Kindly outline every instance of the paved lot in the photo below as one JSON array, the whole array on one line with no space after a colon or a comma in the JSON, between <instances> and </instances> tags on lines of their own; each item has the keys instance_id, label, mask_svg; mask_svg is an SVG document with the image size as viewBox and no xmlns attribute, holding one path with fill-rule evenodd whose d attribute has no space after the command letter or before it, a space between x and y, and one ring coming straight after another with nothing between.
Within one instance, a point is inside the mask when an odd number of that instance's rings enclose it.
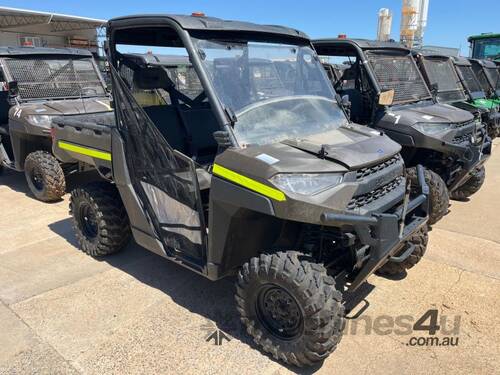
<instances>
[{"instance_id":1,"label":"paved lot","mask_svg":"<svg viewBox=\"0 0 500 375\"><path fill-rule=\"evenodd\" d=\"M54 204L42 204L27 195L22 174L6 173L0 180L0 373L25 374L35 373L140 374L194 373L283 374L295 371L279 364L257 350L242 331L233 306L233 287L230 280L213 283L132 244L122 253L98 262L77 250L67 211L67 200ZM496 373L500 365L500 200L498 196L500 183L500 142L496 142L497 153L488 164L486 185L469 203L454 202L450 213L431 233L430 245L425 259L402 280L390 280L374 276L349 303L353 308L349 315L348 331L336 352L320 367L308 371L323 374L383 374L452 372L465 374ZM457 346L408 346L411 337L429 337L426 332L415 331L410 334L398 334L399 328L391 329L390 320L406 315L406 322L414 322L429 309L438 309L441 329L435 337L451 336L459 340ZM232 336L231 341L218 346L204 341L206 335L217 326Z\"/></svg>"}]
</instances>

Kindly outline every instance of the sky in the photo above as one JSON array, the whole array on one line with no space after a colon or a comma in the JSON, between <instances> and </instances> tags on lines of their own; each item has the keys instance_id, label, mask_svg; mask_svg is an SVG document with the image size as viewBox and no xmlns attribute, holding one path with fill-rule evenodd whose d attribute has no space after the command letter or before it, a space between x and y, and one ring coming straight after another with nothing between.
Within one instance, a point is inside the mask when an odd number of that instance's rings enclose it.
<instances>
[{"instance_id":1,"label":"sky","mask_svg":"<svg viewBox=\"0 0 500 375\"><path fill-rule=\"evenodd\" d=\"M390 8L394 15L392 33L394 39L399 39L400 16L402 0L331 0L327 1L311 0L296 1L290 0L213 0L209 1L183 0L179 1L135 0L131 1L91 0L76 1L58 0L20 0L8 1L2 0L0 5L4 6L68 14L101 19L107 19L124 15L153 13L189 14L195 11L202 11L207 15L226 19L241 20L266 24L279 24L302 30L313 38L335 36L346 33L349 37L376 38L377 16L379 8ZM471 1L467 0L430 0L429 21L424 40L424 44L461 48L462 54L469 55L467 36L486 32L500 32L500 0Z\"/></svg>"}]
</instances>

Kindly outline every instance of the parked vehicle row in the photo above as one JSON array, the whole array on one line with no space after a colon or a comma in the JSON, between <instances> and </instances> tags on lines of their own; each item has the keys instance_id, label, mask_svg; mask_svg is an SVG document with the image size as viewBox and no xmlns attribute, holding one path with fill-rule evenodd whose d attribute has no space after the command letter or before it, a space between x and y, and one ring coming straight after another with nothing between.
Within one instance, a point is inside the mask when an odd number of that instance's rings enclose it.
<instances>
[{"instance_id":1,"label":"parked vehicle row","mask_svg":"<svg viewBox=\"0 0 500 375\"><path fill-rule=\"evenodd\" d=\"M417 264L426 252L429 228L448 212L449 198L462 199L478 191L484 180L484 164L492 151L488 128L496 124L495 108L483 108L475 89L460 70L460 61L417 54L397 44L345 39L310 40L306 34L290 28L224 20L202 16L157 15L120 17L107 23L107 56L112 86L112 111L107 110L107 96L94 65L92 71L101 89L82 94L85 78L78 82L80 99L52 97L37 101L39 107L58 108L64 116L48 119L51 131L44 131L50 148L32 149L53 160L27 174L28 182L41 181L42 191L50 191L49 169L96 170L102 179L75 188L71 193L70 210L80 249L94 258L121 251L131 237L143 247L212 280L236 275L236 306L244 326L257 344L276 359L298 366L313 365L332 353L341 339L345 323L343 297L347 291L356 291L371 274L387 275L402 274ZM9 120L0 145L5 165L20 165L28 157L12 151L14 128ZM12 118L26 111L23 99L19 78L9 77L8 101ZM75 58L44 78L52 90L67 86L54 78L67 71L80 78ZM340 66L327 62L332 58L348 59ZM66 109L73 100L82 106L72 112ZM106 111L87 105L89 101L101 103ZM456 84L448 88L450 76Z\"/></svg>"},{"instance_id":2,"label":"parked vehicle row","mask_svg":"<svg viewBox=\"0 0 500 375\"><path fill-rule=\"evenodd\" d=\"M24 171L29 188L37 199L48 202L59 200L66 192L65 175L78 170L78 163L63 163L52 155L51 129L52 119L57 116L110 111L109 98L106 88L90 52L74 49L3 47L0 50L0 81L2 86L0 92L0 169L9 168L18 171Z\"/></svg>"}]
</instances>

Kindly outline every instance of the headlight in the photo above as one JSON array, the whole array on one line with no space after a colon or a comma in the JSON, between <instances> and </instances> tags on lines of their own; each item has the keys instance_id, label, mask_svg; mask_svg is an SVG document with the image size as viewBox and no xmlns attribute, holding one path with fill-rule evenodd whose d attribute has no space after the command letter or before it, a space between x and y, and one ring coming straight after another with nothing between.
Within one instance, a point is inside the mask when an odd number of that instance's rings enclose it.
<instances>
[{"instance_id":1,"label":"headlight","mask_svg":"<svg viewBox=\"0 0 500 375\"><path fill-rule=\"evenodd\" d=\"M45 115L28 115L27 117L26 115L26 120L31 124L37 126L48 128L50 128L53 116Z\"/></svg>"},{"instance_id":2,"label":"headlight","mask_svg":"<svg viewBox=\"0 0 500 375\"><path fill-rule=\"evenodd\" d=\"M283 190L304 195L313 195L335 186L342 182L343 176L338 174L326 173L319 173L317 174L278 174L272 177L270 180L274 185Z\"/></svg>"},{"instance_id":3,"label":"headlight","mask_svg":"<svg viewBox=\"0 0 500 375\"><path fill-rule=\"evenodd\" d=\"M414 128L423 133L429 135L433 135L441 133L449 130L452 129L453 125L448 123L418 123L414 125Z\"/></svg>"}]
</instances>

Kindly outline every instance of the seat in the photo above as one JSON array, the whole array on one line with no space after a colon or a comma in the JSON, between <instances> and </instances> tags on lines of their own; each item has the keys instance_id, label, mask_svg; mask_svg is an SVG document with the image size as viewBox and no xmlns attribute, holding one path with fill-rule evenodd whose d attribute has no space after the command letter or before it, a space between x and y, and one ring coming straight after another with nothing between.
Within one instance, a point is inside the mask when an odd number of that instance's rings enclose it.
<instances>
[{"instance_id":1,"label":"seat","mask_svg":"<svg viewBox=\"0 0 500 375\"><path fill-rule=\"evenodd\" d=\"M218 123L210 108L191 108L180 110L180 116L185 125L190 136L191 142L192 155L189 155L199 164L204 165L212 163L217 153L218 145L213 136L213 132L220 130L219 124Z\"/></svg>"},{"instance_id":2,"label":"seat","mask_svg":"<svg viewBox=\"0 0 500 375\"><path fill-rule=\"evenodd\" d=\"M183 125L175 107L167 105L160 105L158 106L151 106L143 108L146 113L167 141L171 147L189 156L189 137Z\"/></svg>"}]
</instances>

